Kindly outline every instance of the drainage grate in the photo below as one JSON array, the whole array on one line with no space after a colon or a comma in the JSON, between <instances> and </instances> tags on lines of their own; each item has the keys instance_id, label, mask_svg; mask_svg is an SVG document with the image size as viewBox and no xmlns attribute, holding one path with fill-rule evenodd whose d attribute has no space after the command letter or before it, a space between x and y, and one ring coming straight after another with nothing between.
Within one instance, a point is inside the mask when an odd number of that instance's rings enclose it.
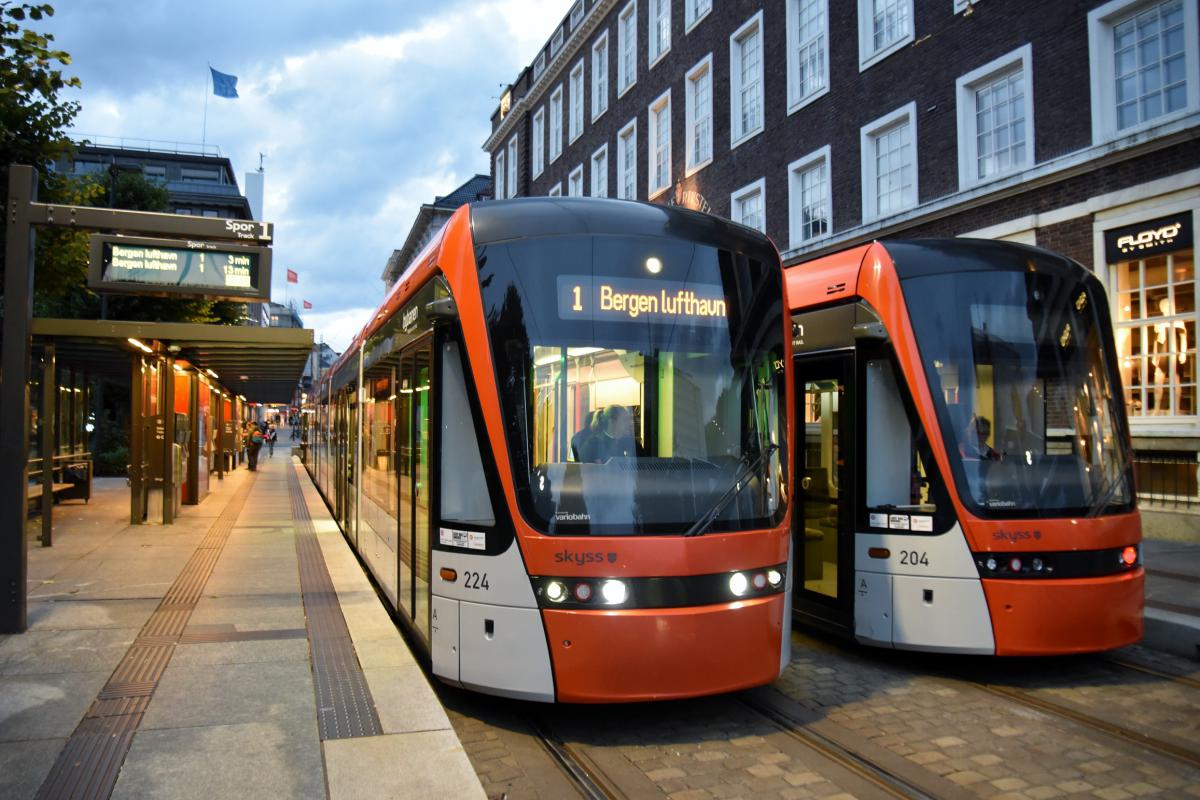
<instances>
[{"instance_id":1,"label":"drainage grate","mask_svg":"<svg viewBox=\"0 0 1200 800\"><path fill-rule=\"evenodd\" d=\"M382 730L376 709L352 643L304 498L302 489L293 467L289 480L301 586L311 650L321 740L381 735Z\"/></svg>"},{"instance_id":2,"label":"drainage grate","mask_svg":"<svg viewBox=\"0 0 1200 800\"><path fill-rule=\"evenodd\" d=\"M232 498L140 632L66 744L38 791L37 798L108 798L111 794L135 733L141 722L152 695L172 656L175 646L206 583L222 547L248 498L255 476L250 477Z\"/></svg>"}]
</instances>

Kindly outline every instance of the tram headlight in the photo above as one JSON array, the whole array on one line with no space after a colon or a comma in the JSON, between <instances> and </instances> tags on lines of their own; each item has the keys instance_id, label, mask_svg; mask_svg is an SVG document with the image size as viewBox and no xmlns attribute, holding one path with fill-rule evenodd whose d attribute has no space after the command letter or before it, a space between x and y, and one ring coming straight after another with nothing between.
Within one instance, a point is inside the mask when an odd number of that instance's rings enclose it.
<instances>
[{"instance_id":1,"label":"tram headlight","mask_svg":"<svg viewBox=\"0 0 1200 800\"><path fill-rule=\"evenodd\" d=\"M601 594L605 603L611 605L618 605L624 603L627 598L627 589L625 583L619 580L606 580L601 587Z\"/></svg>"},{"instance_id":2,"label":"tram headlight","mask_svg":"<svg viewBox=\"0 0 1200 800\"><path fill-rule=\"evenodd\" d=\"M1032 559L1031 566L1035 572L1040 572L1044 569L1044 564L1041 558L1036 558L1036 557Z\"/></svg>"},{"instance_id":3,"label":"tram headlight","mask_svg":"<svg viewBox=\"0 0 1200 800\"><path fill-rule=\"evenodd\" d=\"M781 583L783 579L783 574L778 570L772 569L767 571L767 581L773 588L777 588Z\"/></svg>"},{"instance_id":4,"label":"tram headlight","mask_svg":"<svg viewBox=\"0 0 1200 800\"><path fill-rule=\"evenodd\" d=\"M561 602L567 597L567 591L565 586L561 581L553 580L547 583L545 589L546 597L553 602Z\"/></svg>"},{"instance_id":5,"label":"tram headlight","mask_svg":"<svg viewBox=\"0 0 1200 800\"><path fill-rule=\"evenodd\" d=\"M746 577L743 573L738 572L730 575L729 585L730 591L736 596L741 596L746 593L748 586L748 581Z\"/></svg>"},{"instance_id":6,"label":"tram headlight","mask_svg":"<svg viewBox=\"0 0 1200 800\"><path fill-rule=\"evenodd\" d=\"M997 560L993 557L989 557L984 564L989 571L994 572L998 568L998 564Z\"/></svg>"}]
</instances>

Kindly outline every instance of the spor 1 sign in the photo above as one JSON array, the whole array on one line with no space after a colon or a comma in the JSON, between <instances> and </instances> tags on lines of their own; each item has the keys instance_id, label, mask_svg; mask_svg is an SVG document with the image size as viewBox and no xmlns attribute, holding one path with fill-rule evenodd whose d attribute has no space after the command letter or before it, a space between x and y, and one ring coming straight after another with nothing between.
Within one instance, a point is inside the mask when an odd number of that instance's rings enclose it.
<instances>
[{"instance_id":1,"label":"spor 1 sign","mask_svg":"<svg viewBox=\"0 0 1200 800\"><path fill-rule=\"evenodd\" d=\"M1188 211L1183 213L1106 231L1104 235L1106 262L1111 264L1193 247L1192 213Z\"/></svg>"}]
</instances>

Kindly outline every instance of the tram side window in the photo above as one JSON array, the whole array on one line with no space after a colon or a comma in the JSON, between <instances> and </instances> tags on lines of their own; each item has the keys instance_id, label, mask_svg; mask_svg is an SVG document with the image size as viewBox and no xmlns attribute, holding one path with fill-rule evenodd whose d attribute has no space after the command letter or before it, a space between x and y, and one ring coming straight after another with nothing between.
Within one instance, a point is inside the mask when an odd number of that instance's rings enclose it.
<instances>
[{"instance_id":1,"label":"tram side window","mask_svg":"<svg viewBox=\"0 0 1200 800\"><path fill-rule=\"evenodd\" d=\"M495 526L495 516L483 468L464 376L464 368L458 344L454 342L446 342L442 347L442 424L442 481L440 489L440 518L446 522L456 522L480 526Z\"/></svg>"}]
</instances>

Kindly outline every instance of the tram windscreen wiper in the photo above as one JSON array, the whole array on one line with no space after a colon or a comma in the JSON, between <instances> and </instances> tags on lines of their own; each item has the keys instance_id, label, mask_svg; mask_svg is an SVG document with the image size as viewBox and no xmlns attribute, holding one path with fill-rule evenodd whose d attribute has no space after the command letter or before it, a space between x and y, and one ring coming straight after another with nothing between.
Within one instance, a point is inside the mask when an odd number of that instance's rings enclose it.
<instances>
[{"instance_id":1,"label":"tram windscreen wiper","mask_svg":"<svg viewBox=\"0 0 1200 800\"><path fill-rule=\"evenodd\" d=\"M778 450L778 444L771 443L765 448L757 451L753 458L748 460L748 456L756 451L748 451L739 462L738 467L730 486L706 513L697 520L683 535L688 537L702 535L749 482L748 478L753 474L757 473L762 463Z\"/></svg>"}]
</instances>

